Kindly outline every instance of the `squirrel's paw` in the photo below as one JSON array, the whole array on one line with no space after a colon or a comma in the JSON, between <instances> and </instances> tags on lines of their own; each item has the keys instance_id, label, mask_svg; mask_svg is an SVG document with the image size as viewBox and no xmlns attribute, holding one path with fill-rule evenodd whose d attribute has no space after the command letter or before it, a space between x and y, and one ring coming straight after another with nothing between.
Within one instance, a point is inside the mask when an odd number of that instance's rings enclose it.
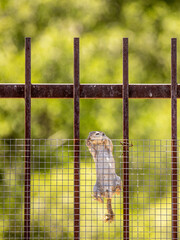
<instances>
[{"instance_id":1,"label":"squirrel's paw","mask_svg":"<svg viewBox=\"0 0 180 240\"><path fill-rule=\"evenodd\" d=\"M94 197L94 201L95 200L101 203L105 203L104 202L101 196L99 195L101 194L95 193L91 195L93 196L91 197Z\"/></svg>"},{"instance_id":2,"label":"squirrel's paw","mask_svg":"<svg viewBox=\"0 0 180 240\"><path fill-rule=\"evenodd\" d=\"M112 223L110 222L114 221L115 215L113 214L106 214L104 218L104 221L107 222Z\"/></svg>"}]
</instances>

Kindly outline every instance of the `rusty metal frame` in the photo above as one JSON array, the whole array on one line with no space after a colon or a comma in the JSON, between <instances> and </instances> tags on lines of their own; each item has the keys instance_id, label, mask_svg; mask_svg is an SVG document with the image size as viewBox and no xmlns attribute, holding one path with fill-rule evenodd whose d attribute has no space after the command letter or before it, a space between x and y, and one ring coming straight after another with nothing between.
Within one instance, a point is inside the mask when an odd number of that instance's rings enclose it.
<instances>
[{"instance_id":1,"label":"rusty metal frame","mask_svg":"<svg viewBox=\"0 0 180 240\"><path fill-rule=\"evenodd\" d=\"M129 238L129 106L128 102L129 94L128 70L128 39L124 37L123 42L123 92L122 90L123 98L123 140L124 138L123 145L123 224L123 236L124 240L128 240Z\"/></svg>"},{"instance_id":2,"label":"rusty metal frame","mask_svg":"<svg viewBox=\"0 0 180 240\"><path fill-rule=\"evenodd\" d=\"M122 93L123 85L121 84L80 84L79 89L80 93L80 98L85 99L107 99L105 98L112 99L122 99L123 95ZM129 99L171 99L171 84L129 84ZM31 84L31 98L64 98L73 99L73 84ZM25 84L0 84L0 98L24 98L25 92ZM177 84L177 98L180 98L180 84Z\"/></svg>"},{"instance_id":3,"label":"rusty metal frame","mask_svg":"<svg viewBox=\"0 0 180 240\"><path fill-rule=\"evenodd\" d=\"M31 204L30 206L31 200L31 141L31 91L31 40L30 38L26 38L25 45L25 97L24 95L25 101L25 178L24 199L24 239L29 240L30 238L30 224Z\"/></svg>"},{"instance_id":4,"label":"rusty metal frame","mask_svg":"<svg viewBox=\"0 0 180 240\"><path fill-rule=\"evenodd\" d=\"M177 40L175 39L171 39L171 137L172 141L171 145L172 163L172 170L171 174L172 182L172 230L172 238L173 240L178 239L178 188L177 167Z\"/></svg>"},{"instance_id":5,"label":"rusty metal frame","mask_svg":"<svg viewBox=\"0 0 180 240\"><path fill-rule=\"evenodd\" d=\"M129 127L128 120L129 116L128 111L128 99L144 98L148 99L171 98L172 152L172 221L172 240L178 239L178 209L177 166L177 98L180 98L180 85L177 84L177 42L176 38L171 38L171 84L128 84L128 38L123 38L123 84L80 84L79 69L79 38L74 38L74 84L31 84L31 38L25 38L25 84L0 84L0 98L25 98L25 186L24 219L24 240L30 240L30 212L31 208L30 203L31 183L30 185L31 171L30 167L31 163L31 158L30 154L31 150L31 98L70 98L74 99L74 239L76 240L80 239L80 177L79 148L79 100L82 98L98 99L99 98L112 98L123 99L123 133L124 143L123 147L124 173L123 202L123 212L124 240L129 240Z\"/></svg>"},{"instance_id":6,"label":"rusty metal frame","mask_svg":"<svg viewBox=\"0 0 180 240\"><path fill-rule=\"evenodd\" d=\"M80 166L79 155L80 151L79 150L80 146L79 141L79 85L79 39L75 37L74 42L74 87L73 91L74 103L74 240L76 240L80 239Z\"/></svg>"}]
</instances>

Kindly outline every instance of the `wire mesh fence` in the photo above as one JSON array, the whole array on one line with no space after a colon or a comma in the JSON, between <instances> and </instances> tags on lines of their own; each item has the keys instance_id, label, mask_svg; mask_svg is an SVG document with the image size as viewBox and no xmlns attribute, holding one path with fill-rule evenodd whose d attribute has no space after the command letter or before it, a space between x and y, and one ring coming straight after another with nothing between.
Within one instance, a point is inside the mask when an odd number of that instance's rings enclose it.
<instances>
[{"instance_id":1,"label":"wire mesh fence","mask_svg":"<svg viewBox=\"0 0 180 240\"><path fill-rule=\"evenodd\" d=\"M74 233L74 140L31 139L31 220L30 239L73 239ZM171 221L172 202L171 197L171 140L131 140L129 147L129 233L130 239L153 239L160 240L171 239L172 236ZM0 239L24 239L24 179L25 139L5 139L0 141ZM106 222L104 217L107 213L107 206L105 197L103 203L94 200L93 188L96 182L97 175L97 171L95 163L86 145L86 140L80 140L80 239L123 239L123 187L120 195L112 196L112 208L115 216L112 222ZM123 185L123 145L121 140L112 140L116 174L121 177ZM178 159L179 157L179 140L178 142Z\"/></svg>"}]
</instances>

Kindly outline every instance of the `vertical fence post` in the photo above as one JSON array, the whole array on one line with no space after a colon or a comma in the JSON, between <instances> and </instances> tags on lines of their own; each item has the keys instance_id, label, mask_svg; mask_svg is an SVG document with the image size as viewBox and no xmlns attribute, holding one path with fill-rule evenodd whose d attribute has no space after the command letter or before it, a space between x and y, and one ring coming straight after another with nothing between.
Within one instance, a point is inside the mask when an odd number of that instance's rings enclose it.
<instances>
[{"instance_id":1,"label":"vertical fence post","mask_svg":"<svg viewBox=\"0 0 180 240\"><path fill-rule=\"evenodd\" d=\"M172 240L177 240L178 238L178 201L177 203L178 195L178 181L177 176L178 178L177 171L177 42L176 38L172 38L171 41L171 140L171 149L172 169L171 177L172 185Z\"/></svg>"},{"instance_id":2,"label":"vertical fence post","mask_svg":"<svg viewBox=\"0 0 180 240\"><path fill-rule=\"evenodd\" d=\"M74 87L73 91L74 103L74 240L79 240L80 238L80 175L79 148L79 101L80 93L79 74L79 38L74 38Z\"/></svg>"},{"instance_id":3,"label":"vertical fence post","mask_svg":"<svg viewBox=\"0 0 180 240\"><path fill-rule=\"evenodd\" d=\"M26 38L25 41L25 97L25 147L25 175L24 204L24 238L25 240L29 240L30 238L30 212L31 210L30 205L31 197L30 193L31 171L31 145L30 147L31 141L30 143L31 135L31 38Z\"/></svg>"},{"instance_id":4,"label":"vertical fence post","mask_svg":"<svg viewBox=\"0 0 180 240\"><path fill-rule=\"evenodd\" d=\"M123 188L123 239L125 240L129 240L129 128L128 103L129 92L128 73L128 38L123 38L123 86L122 90L123 96L123 181L124 179Z\"/></svg>"}]
</instances>

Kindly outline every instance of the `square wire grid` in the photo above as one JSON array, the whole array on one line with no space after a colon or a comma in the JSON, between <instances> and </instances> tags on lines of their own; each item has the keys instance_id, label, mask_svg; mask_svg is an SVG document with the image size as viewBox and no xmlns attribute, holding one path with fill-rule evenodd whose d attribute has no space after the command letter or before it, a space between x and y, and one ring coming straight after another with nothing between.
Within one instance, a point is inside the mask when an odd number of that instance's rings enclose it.
<instances>
[{"instance_id":1,"label":"square wire grid","mask_svg":"<svg viewBox=\"0 0 180 240\"><path fill-rule=\"evenodd\" d=\"M73 239L74 235L74 151L73 140L67 140L33 139L31 142L31 239ZM132 140L129 150L129 229L130 239L164 240L171 239L171 146L171 140ZM13 239L24 239L24 165L25 157L24 153L25 143L25 139L5 139L0 141L0 239L8 240ZM96 170L94 161L91 156L84 140L80 140L80 239L123 239L123 192L118 196L112 197L112 207L115 214L115 220L111 223L104 222L104 216L107 211L106 206L106 199L104 204L94 201L92 196L93 192L93 187L96 181ZM113 153L116 166L116 174L121 177L123 183L123 146L120 140L112 140L114 147ZM179 157L179 140L178 142L178 159Z\"/></svg>"}]
</instances>

